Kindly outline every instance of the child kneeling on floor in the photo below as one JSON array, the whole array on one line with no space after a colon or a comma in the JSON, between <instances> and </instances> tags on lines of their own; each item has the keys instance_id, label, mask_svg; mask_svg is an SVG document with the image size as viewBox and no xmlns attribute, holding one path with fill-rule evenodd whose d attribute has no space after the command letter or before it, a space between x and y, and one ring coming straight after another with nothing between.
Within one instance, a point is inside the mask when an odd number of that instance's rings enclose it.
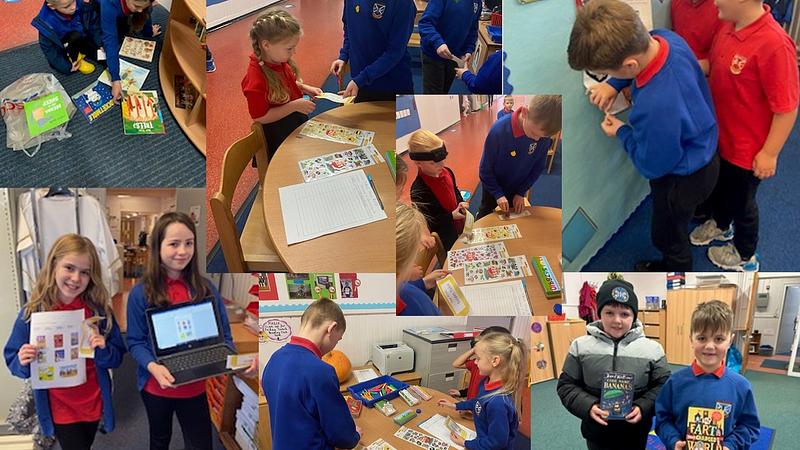
<instances>
[{"instance_id":1,"label":"child kneeling on floor","mask_svg":"<svg viewBox=\"0 0 800 450\"><path fill-rule=\"evenodd\" d=\"M95 66L84 59L88 57L96 61L98 49L102 46L102 30L100 24L99 5L95 2L85 2L81 0L45 0L41 9L30 24L39 31L39 45L50 66L57 71L67 74L78 71L84 74L90 74L95 70Z\"/></svg>"}]
</instances>

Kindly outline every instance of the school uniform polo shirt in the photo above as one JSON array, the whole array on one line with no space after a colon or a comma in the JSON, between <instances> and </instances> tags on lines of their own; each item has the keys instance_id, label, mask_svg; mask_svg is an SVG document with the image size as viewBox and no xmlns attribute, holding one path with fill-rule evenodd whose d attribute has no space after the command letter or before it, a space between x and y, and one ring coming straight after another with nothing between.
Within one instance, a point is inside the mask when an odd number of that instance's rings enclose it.
<instances>
[{"instance_id":1,"label":"school uniform polo shirt","mask_svg":"<svg viewBox=\"0 0 800 450\"><path fill-rule=\"evenodd\" d=\"M798 74L796 45L770 14L770 7L764 4L764 12L761 17L749 25L737 31L733 23L725 22L715 38L709 56L710 67L709 82L719 125L719 144L720 156L727 161L746 170L752 170L753 160L764 144L770 129L774 114L788 113L798 108Z\"/></svg>"},{"instance_id":2,"label":"school uniform polo shirt","mask_svg":"<svg viewBox=\"0 0 800 450\"><path fill-rule=\"evenodd\" d=\"M253 119L257 119L265 115L272 106L280 106L283 104L272 103L269 99L269 85L262 69L261 62L255 54L251 53L246 73L241 83L242 89L247 101L249 113ZM264 67L275 72L279 80L283 83L289 94L288 102L302 97L302 92L297 84L297 80L294 72L289 64L285 62L284 63L272 64L264 62Z\"/></svg>"},{"instance_id":3,"label":"school uniform polo shirt","mask_svg":"<svg viewBox=\"0 0 800 450\"><path fill-rule=\"evenodd\" d=\"M698 60L707 58L714 37L723 23L718 16L718 11L713 0L672 0L671 7L672 30L685 40Z\"/></svg>"}]
</instances>

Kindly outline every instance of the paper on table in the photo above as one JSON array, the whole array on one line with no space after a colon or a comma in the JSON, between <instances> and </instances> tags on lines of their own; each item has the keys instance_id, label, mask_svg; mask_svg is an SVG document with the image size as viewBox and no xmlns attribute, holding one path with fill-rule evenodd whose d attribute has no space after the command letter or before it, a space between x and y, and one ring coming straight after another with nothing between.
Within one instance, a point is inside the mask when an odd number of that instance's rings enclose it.
<instances>
[{"instance_id":1,"label":"paper on table","mask_svg":"<svg viewBox=\"0 0 800 450\"><path fill-rule=\"evenodd\" d=\"M372 368L363 369L353 370L353 375L355 376L358 383L364 382L378 377L378 375Z\"/></svg>"},{"instance_id":2,"label":"paper on table","mask_svg":"<svg viewBox=\"0 0 800 450\"><path fill-rule=\"evenodd\" d=\"M353 103L355 96L344 97L338 94L334 93L324 92L323 94L315 96L315 98L320 99L325 99L336 103L347 104Z\"/></svg>"},{"instance_id":3,"label":"paper on table","mask_svg":"<svg viewBox=\"0 0 800 450\"><path fill-rule=\"evenodd\" d=\"M470 306L466 298L451 274L448 274L447 276L437 282L437 286L440 293L449 306L455 316L467 316L470 312Z\"/></svg>"},{"instance_id":4,"label":"paper on table","mask_svg":"<svg viewBox=\"0 0 800 450\"><path fill-rule=\"evenodd\" d=\"M446 424L446 417L440 414L436 414L425 421L420 423L418 426L429 433L438 438L444 440L457 449L463 450L463 447L456 445L450 438L450 431ZM476 439L476 432L460 424L458 424L460 428L468 433L468 440Z\"/></svg>"},{"instance_id":5,"label":"paper on table","mask_svg":"<svg viewBox=\"0 0 800 450\"><path fill-rule=\"evenodd\" d=\"M500 315L505 316L532 316L526 289L523 280L514 280L512 281L500 282L468 286L463 286L461 290L468 301L473 315L482 316Z\"/></svg>"},{"instance_id":6,"label":"paper on table","mask_svg":"<svg viewBox=\"0 0 800 450\"><path fill-rule=\"evenodd\" d=\"M257 358L257 353L249 353L247 354L241 354L229 355L227 356L226 367L228 369L240 369L249 367L253 360Z\"/></svg>"},{"instance_id":7,"label":"paper on table","mask_svg":"<svg viewBox=\"0 0 800 450\"><path fill-rule=\"evenodd\" d=\"M364 171L358 170L313 182L281 187L279 193L287 243L291 245L325 235L371 223L387 218Z\"/></svg>"},{"instance_id":8,"label":"paper on table","mask_svg":"<svg viewBox=\"0 0 800 450\"><path fill-rule=\"evenodd\" d=\"M515 213L511 212L507 216L501 212L498 215L499 220L504 221L510 220L514 220L518 218L530 216L531 214L530 210L525 209L527 210L524 210L520 213Z\"/></svg>"},{"instance_id":9,"label":"paper on table","mask_svg":"<svg viewBox=\"0 0 800 450\"><path fill-rule=\"evenodd\" d=\"M30 369L32 389L41 389L70 387L80 385L86 382L86 360L79 357L79 352L81 328L84 320L84 313L83 309L71 311L39 312L31 314L30 331L30 343L38 348L37 357L31 362Z\"/></svg>"},{"instance_id":10,"label":"paper on table","mask_svg":"<svg viewBox=\"0 0 800 450\"><path fill-rule=\"evenodd\" d=\"M302 174L306 182L310 182L376 164L379 153L377 149L371 143L370 145L340 151L307 159L298 162Z\"/></svg>"}]
</instances>

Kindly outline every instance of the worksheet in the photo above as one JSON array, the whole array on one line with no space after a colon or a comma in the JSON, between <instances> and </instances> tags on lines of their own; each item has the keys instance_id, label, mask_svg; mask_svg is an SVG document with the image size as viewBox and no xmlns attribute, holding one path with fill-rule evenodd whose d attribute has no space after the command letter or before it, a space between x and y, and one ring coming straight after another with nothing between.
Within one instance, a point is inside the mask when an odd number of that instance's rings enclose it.
<instances>
[{"instance_id":1,"label":"worksheet","mask_svg":"<svg viewBox=\"0 0 800 450\"><path fill-rule=\"evenodd\" d=\"M30 343L38 348L37 356L31 363L30 369L32 389L41 389L71 387L86 383L86 364L85 359L80 357L79 350L81 338L81 330L84 319L84 310L39 312L31 314L30 331Z\"/></svg>"},{"instance_id":2,"label":"worksheet","mask_svg":"<svg viewBox=\"0 0 800 450\"><path fill-rule=\"evenodd\" d=\"M514 280L501 282L468 286L464 286L460 289L469 303L472 316L532 316L525 283L521 280Z\"/></svg>"},{"instance_id":3,"label":"worksheet","mask_svg":"<svg viewBox=\"0 0 800 450\"><path fill-rule=\"evenodd\" d=\"M463 450L463 447L456 445L450 438L451 431L448 425L448 421L451 426L458 427L460 434L467 440L475 439L476 435L476 432L454 421L448 417L440 414L436 414L431 417L417 426L436 437L445 441L451 446L459 450Z\"/></svg>"},{"instance_id":4,"label":"worksheet","mask_svg":"<svg viewBox=\"0 0 800 450\"><path fill-rule=\"evenodd\" d=\"M292 185L279 188L279 194L287 242L290 245L309 240L322 236L372 223L387 218L376 189L362 169L337 176L322 179L314 182Z\"/></svg>"}]
</instances>

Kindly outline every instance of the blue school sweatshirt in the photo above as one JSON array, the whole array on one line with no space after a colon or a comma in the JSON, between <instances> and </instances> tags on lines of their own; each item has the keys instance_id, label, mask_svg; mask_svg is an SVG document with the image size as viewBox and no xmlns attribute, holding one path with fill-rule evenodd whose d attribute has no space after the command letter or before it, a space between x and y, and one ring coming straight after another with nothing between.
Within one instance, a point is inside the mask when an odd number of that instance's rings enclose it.
<instances>
[{"instance_id":1,"label":"blue school sweatshirt","mask_svg":"<svg viewBox=\"0 0 800 450\"><path fill-rule=\"evenodd\" d=\"M497 199L503 196L511 203L514 195L524 196L543 172L545 167L547 152L552 143L552 138L544 137L534 140L525 135L518 121L522 107L500 118L493 124L486 138L479 168L479 175L483 188L487 190Z\"/></svg>"},{"instance_id":2,"label":"blue school sweatshirt","mask_svg":"<svg viewBox=\"0 0 800 450\"><path fill-rule=\"evenodd\" d=\"M57 71L67 74L71 73L72 64L62 42L63 38L70 32L77 32L87 37L98 47L102 47L102 32L100 26L100 19L99 10L96 3L84 4L82 0L77 0L75 12L69 20L48 6L46 1L35 18L31 21L31 25L39 31L39 45L50 66ZM88 55L93 59L96 55Z\"/></svg>"},{"instance_id":3,"label":"blue school sweatshirt","mask_svg":"<svg viewBox=\"0 0 800 450\"><path fill-rule=\"evenodd\" d=\"M689 406L719 409L724 410L724 445L731 450L746 450L759 438L760 426L750 382L742 376L723 367L715 373L704 373L694 364L672 374L659 393L655 406L656 416L655 430L667 448L674 448L676 441L685 440L687 427L688 411Z\"/></svg>"},{"instance_id":4,"label":"blue school sweatshirt","mask_svg":"<svg viewBox=\"0 0 800 450\"><path fill-rule=\"evenodd\" d=\"M469 449L492 450L511 450L519 424L519 419L515 408L513 396L509 393L486 396L503 386L501 380L490 384L487 379L480 385L478 395L473 399L456 403L456 410L471 410L476 431L476 439L465 441L465 448Z\"/></svg>"},{"instance_id":5,"label":"blue school sweatshirt","mask_svg":"<svg viewBox=\"0 0 800 450\"><path fill-rule=\"evenodd\" d=\"M106 55L108 68L112 81L116 81L120 80L119 69L119 52L120 44L124 37L118 35L117 21L125 16L122 9L121 0L99 0L101 3L101 24L103 36L103 45ZM152 38L152 20L149 16L139 34L147 38Z\"/></svg>"},{"instance_id":6,"label":"blue school sweatshirt","mask_svg":"<svg viewBox=\"0 0 800 450\"><path fill-rule=\"evenodd\" d=\"M273 353L265 367L261 380L262 385L269 408L272 439L272 448L276 450L354 448L358 443L360 438L346 403L339 389L339 383L334 368L321 360L319 356L309 348L298 343L306 339L292 338L292 341Z\"/></svg>"},{"instance_id":7,"label":"blue school sweatshirt","mask_svg":"<svg viewBox=\"0 0 800 450\"><path fill-rule=\"evenodd\" d=\"M502 107L497 113L496 119L498 120L507 115L511 115L513 112L513 108L511 111L507 111L506 112L505 107Z\"/></svg>"},{"instance_id":8,"label":"blue school sweatshirt","mask_svg":"<svg viewBox=\"0 0 800 450\"><path fill-rule=\"evenodd\" d=\"M150 339L149 328L145 311L149 308L143 283L137 283L129 293L127 309L127 332L126 339L129 353L138 362L137 373L137 387L141 392L151 375L146 368L149 363L157 360ZM225 341L231 348L235 348L232 338L225 307L221 297L213 283L206 278L206 282L215 301L216 307L220 314L220 319ZM194 294L190 288L190 295Z\"/></svg>"},{"instance_id":9,"label":"blue school sweatshirt","mask_svg":"<svg viewBox=\"0 0 800 450\"><path fill-rule=\"evenodd\" d=\"M399 297L405 305L403 309L397 313L398 315L409 316L435 316L442 315L425 291L424 282L421 278L418 280L402 283L399 291Z\"/></svg>"},{"instance_id":10,"label":"blue school sweatshirt","mask_svg":"<svg viewBox=\"0 0 800 450\"><path fill-rule=\"evenodd\" d=\"M717 147L718 129L709 87L706 78L692 52L684 40L676 34L668 30L653 30L651 35L662 42L661 52L668 51L662 67L652 63L634 80L609 79L609 84L619 91L627 85L631 85L632 105L627 124L619 128L616 134L634 165L645 178L654 179L667 175L689 175L706 166L714 156Z\"/></svg>"},{"instance_id":11,"label":"blue school sweatshirt","mask_svg":"<svg viewBox=\"0 0 800 450\"><path fill-rule=\"evenodd\" d=\"M97 378L101 393L102 405L102 427L107 432L113 431L115 423L112 399L112 382L109 369L117 368L121 364L125 349L125 344L116 323L112 323L112 327L109 334L106 338L106 348L95 348L94 360ZM4 355L7 366L12 374L22 379L31 378L30 365L24 366L20 363L17 353L22 345L30 342L30 320L24 319L24 309L19 312L15 321L8 340L4 348ZM33 395L36 412L42 432L46 436L53 437L55 432L50 409L48 389L34 389ZM102 331L106 326L106 319L99 321L98 328Z\"/></svg>"},{"instance_id":12,"label":"blue school sweatshirt","mask_svg":"<svg viewBox=\"0 0 800 450\"><path fill-rule=\"evenodd\" d=\"M502 51L498 50L487 58L487 59L481 67L476 75L469 71L463 72L462 79L472 94L500 94L502 90Z\"/></svg>"},{"instance_id":13,"label":"blue school sweatshirt","mask_svg":"<svg viewBox=\"0 0 800 450\"><path fill-rule=\"evenodd\" d=\"M429 57L445 61L435 52L442 44L446 44L453 55L461 57L468 53L474 52L478 35L478 22L481 12L481 0L430 0L418 24L421 41L421 51Z\"/></svg>"},{"instance_id":14,"label":"blue school sweatshirt","mask_svg":"<svg viewBox=\"0 0 800 450\"><path fill-rule=\"evenodd\" d=\"M379 2L367 0L346 0L343 11L344 37L343 44L340 50L339 59L350 62L351 79L362 89L374 92L392 92L400 94L413 94L412 74L407 46L413 30L416 8L412 0L383 0Z\"/></svg>"}]
</instances>

